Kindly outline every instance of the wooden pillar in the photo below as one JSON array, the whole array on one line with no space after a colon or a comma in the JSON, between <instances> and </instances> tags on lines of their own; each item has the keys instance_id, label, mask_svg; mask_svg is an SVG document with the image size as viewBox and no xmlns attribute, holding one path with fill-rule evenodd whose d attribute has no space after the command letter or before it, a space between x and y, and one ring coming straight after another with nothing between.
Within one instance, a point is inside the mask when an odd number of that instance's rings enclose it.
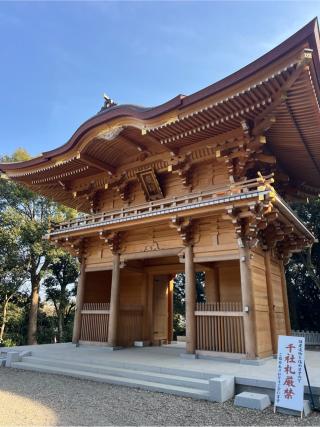
<instances>
[{"instance_id":1,"label":"wooden pillar","mask_svg":"<svg viewBox=\"0 0 320 427\"><path fill-rule=\"evenodd\" d=\"M154 337L154 321L153 298L154 282L154 278L153 274L149 273L148 272L147 281L148 293L147 302L147 312L148 326L147 330L148 340L152 343L153 343Z\"/></svg>"},{"instance_id":2,"label":"wooden pillar","mask_svg":"<svg viewBox=\"0 0 320 427\"><path fill-rule=\"evenodd\" d=\"M149 289L148 276L147 272L143 269L143 277L142 281L144 297L143 321L143 341L149 341L149 318L148 311L149 293Z\"/></svg>"},{"instance_id":3,"label":"wooden pillar","mask_svg":"<svg viewBox=\"0 0 320 427\"><path fill-rule=\"evenodd\" d=\"M85 259L86 258L82 257L81 262L80 273L77 287L76 304L74 320L73 332L72 343L74 344L78 344L80 339L81 327L81 313L83 304L85 284Z\"/></svg>"},{"instance_id":4,"label":"wooden pillar","mask_svg":"<svg viewBox=\"0 0 320 427\"><path fill-rule=\"evenodd\" d=\"M243 321L244 323L244 331L245 347L246 355L247 359L255 359L257 355L256 341L255 320L253 300L252 278L251 274L250 259L250 249L245 245L241 243L239 248L240 254L240 269L241 283L242 301L244 313Z\"/></svg>"},{"instance_id":5,"label":"wooden pillar","mask_svg":"<svg viewBox=\"0 0 320 427\"><path fill-rule=\"evenodd\" d=\"M111 288L110 311L109 319L108 336L108 346L113 347L117 347L117 333L119 316L120 294L120 253L113 253L113 262L112 279Z\"/></svg>"},{"instance_id":6,"label":"wooden pillar","mask_svg":"<svg viewBox=\"0 0 320 427\"><path fill-rule=\"evenodd\" d=\"M287 286L283 261L280 261L281 279L282 294L284 307L284 312L286 329L286 333L287 335L291 335L291 326L289 308L288 299Z\"/></svg>"},{"instance_id":7,"label":"wooden pillar","mask_svg":"<svg viewBox=\"0 0 320 427\"><path fill-rule=\"evenodd\" d=\"M213 266L213 267L205 271L205 288L206 302L211 304L212 303L219 302L220 298L219 281L219 271L217 267Z\"/></svg>"},{"instance_id":8,"label":"wooden pillar","mask_svg":"<svg viewBox=\"0 0 320 427\"><path fill-rule=\"evenodd\" d=\"M173 339L173 297L174 285L174 281L175 280L170 277L169 276L168 291L168 344L170 344Z\"/></svg>"},{"instance_id":9,"label":"wooden pillar","mask_svg":"<svg viewBox=\"0 0 320 427\"><path fill-rule=\"evenodd\" d=\"M193 257L193 248L191 244L188 244L185 248L185 293L186 315L186 352L194 355L196 348L196 319L195 315L196 303L196 286L195 271Z\"/></svg>"},{"instance_id":10,"label":"wooden pillar","mask_svg":"<svg viewBox=\"0 0 320 427\"><path fill-rule=\"evenodd\" d=\"M275 311L275 307L273 295L272 277L271 266L271 253L268 249L265 253L265 264L266 278L268 298L269 315L271 336L272 348L273 354L276 354L277 350L277 341L276 328Z\"/></svg>"}]
</instances>

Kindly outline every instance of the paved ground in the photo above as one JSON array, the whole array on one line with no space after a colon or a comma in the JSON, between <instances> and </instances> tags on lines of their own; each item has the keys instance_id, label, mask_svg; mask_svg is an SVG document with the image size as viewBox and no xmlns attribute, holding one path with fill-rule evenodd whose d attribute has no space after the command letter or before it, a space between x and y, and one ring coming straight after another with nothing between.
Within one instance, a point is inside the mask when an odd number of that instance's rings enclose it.
<instances>
[{"instance_id":1,"label":"paved ground","mask_svg":"<svg viewBox=\"0 0 320 427\"><path fill-rule=\"evenodd\" d=\"M320 414L313 414L309 417L302 420L296 417L290 417L279 414L274 415L270 408L262 413L254 411L237 408L230 402L220 404L177 397L100 383L74 379L67 377L16 370L4 368L0 368L0 426L17 425L22 426L29 425L56 426L67 425L96 426L109 425L248 425L320 425Z\"/></svg>"}]
</instances>

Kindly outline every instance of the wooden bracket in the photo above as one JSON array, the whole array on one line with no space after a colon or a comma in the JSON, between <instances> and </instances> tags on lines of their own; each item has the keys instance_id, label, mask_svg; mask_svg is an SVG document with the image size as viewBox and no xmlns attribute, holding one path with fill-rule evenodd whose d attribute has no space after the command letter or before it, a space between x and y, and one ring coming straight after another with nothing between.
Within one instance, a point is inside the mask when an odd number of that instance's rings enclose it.
<instances>
[{"instance_id":1,"label":"wooden bracket","mask_svg":"<svg viewBox=\"0 0 320 427\"><path fill-rule=\"evenodd\" d=\"M181 156L171 161L168 167L168 172L177 173L180 178L181 178L183 186L189 188L191 191L191 170L192 166L191 164L190 153L187 154L183 156Z\"/></svg>"},{"instance_id":2,"label":"wooden bracket","mask_svg":"<svg viewBox=\"0 0 320 427\"><path fill-rule=\"evenodd\" d=\"M90 212L92 213L96 213L99 200L98 195L100 191L100 190L95 188L93 182L91 182L88 187L84 190L77 191L73 191L72 194L73 198L84 199L84 201L88 201L90 206Z\"/></svg>"},{"instance_id":3,"label":"wooden bracket","mask_svg":"<svg viewBox=\"0 0 320 427\"><path fill-rule=\"evenodd\" d=\"M108 183L105 185L105 189L112 188L114 188L119 195L122 200L125 201L129 199L129 184L126 173L123 173L121 176L117 175L109 179Z\"/></svg>"},{"instance_id":4,"label":"wooden bracket","mask_svg":"<svg viewBox=\"0 0 320 427\"><path fill-rule=\"evenodd\" d=\"M86 239L82 238L73 238L65 237L67 238L53 240L53 243L60 247L62 247L68 252L72 255L78 258L80 262L87 257Z\"/></svg>"},{"instance_id":5,"label":"wooden bracket","mask_svg":"<svg viewBox=\"0 0 320 427\"><path fill-rule=\"evenodd\" d=\"M241 208L235 208L231 206L227 208L227 214L231 219L235 227L235 231L238 239L243 247L245 246L252 247L256 246L261 240L261 234L262 230L266 229L269 221L265 218L265 214L269 207L269 206L260 201L261 202L257 202L251 203L245 207Z\"/></svg>"},{"instance_id":6,"label":"wooden bracket","mask_svg":"<svg viewBox=\"0 0 320 427\"><path fill-rule=\"evenodd\" d=\"M191 218L181 218L176 216L171 219L170 227L176 229L180 236L184 245L186 246L192 243L193 239L193 235L192 224Z\"/></svg>"},{"instance_id":7,"label":"wooden bracket","mask_svg":"<svg viewBox=\"0 0 320 427\"><path fill-rule=\"evenodd\" d=\"M102 231L99 234L100 239L104 241L104 242L110 249L112 253L120 253L121 247L121 239L122 235L120 232Z\"/></svg>"}]
</instances>

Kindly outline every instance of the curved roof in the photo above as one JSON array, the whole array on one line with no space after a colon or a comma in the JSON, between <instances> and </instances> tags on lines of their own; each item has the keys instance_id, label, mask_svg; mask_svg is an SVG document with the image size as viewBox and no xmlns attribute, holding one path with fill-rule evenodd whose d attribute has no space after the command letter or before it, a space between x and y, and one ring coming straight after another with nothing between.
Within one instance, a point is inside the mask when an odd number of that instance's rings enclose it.
<instances>
[{"instance_id":1,"label":"curved roof","mask_svg":"<svg viewBox=\"0 0 320 427\"><path fill-rule=\"evenodd\" d=\"M83 123L65 144L53 150L45 152L40 156L24 162L0 164L0 169L14 179L29 185L36 185L49 179L45 172L54 169L54 177L58 179L61 160L69 161L70 175L75 170L81 177L98 172L97 164L84 170L77 153L84 152L87 157L86 166L92 155L102 156L109 165L110 174L121 165L120 155L127 157L135 143L139 151L149 150L156 155L167 149L173 151L197 140L194 134L203 139L229 131L240 125L241 120L257 121L269 108L277 117L277 123L267 131L266 136L273 152L295 182L303 182L307 188L320 188L320 119L318 102L320 91L320 48L318 22L314 19L288 39L258 59L227 77L189 96L179 95L159 106L147 108L133 105L124 105L114 106L100 112ZM310 70L301 74L289 85L301 61L301 51L308 48L313 50ZM123 132L103 144L99 140L102 131L116 125ZM277 104L276 97L285 92L287 99L285 104ZM119 142L123 134L127 143ZM90 138L95 144L88 145ZM293 152L288 156L288 148ZM301 171L301 161L305 163Z\"/></svg>"}]
</instances>

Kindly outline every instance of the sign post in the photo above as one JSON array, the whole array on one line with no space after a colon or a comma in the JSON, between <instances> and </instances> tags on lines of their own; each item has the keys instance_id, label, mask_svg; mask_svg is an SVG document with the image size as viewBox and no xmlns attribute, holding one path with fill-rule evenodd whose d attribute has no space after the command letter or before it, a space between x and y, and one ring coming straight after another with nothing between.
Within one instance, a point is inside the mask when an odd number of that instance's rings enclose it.
<instances>
[{"instance_id":1,"label":"sign post","mask_svg":"<svg viewBox=\"0 0 320 427\"><path fill-rule=\"evenodd\" d=\"M304 401L304 360L305 340L303 337L285 336L279 336L278 341L277 368L277 374L275 396L274 407L274 411L276 411L276 407L286 408L300 412L302 417Z\"/></svg>"}]
</instances>

